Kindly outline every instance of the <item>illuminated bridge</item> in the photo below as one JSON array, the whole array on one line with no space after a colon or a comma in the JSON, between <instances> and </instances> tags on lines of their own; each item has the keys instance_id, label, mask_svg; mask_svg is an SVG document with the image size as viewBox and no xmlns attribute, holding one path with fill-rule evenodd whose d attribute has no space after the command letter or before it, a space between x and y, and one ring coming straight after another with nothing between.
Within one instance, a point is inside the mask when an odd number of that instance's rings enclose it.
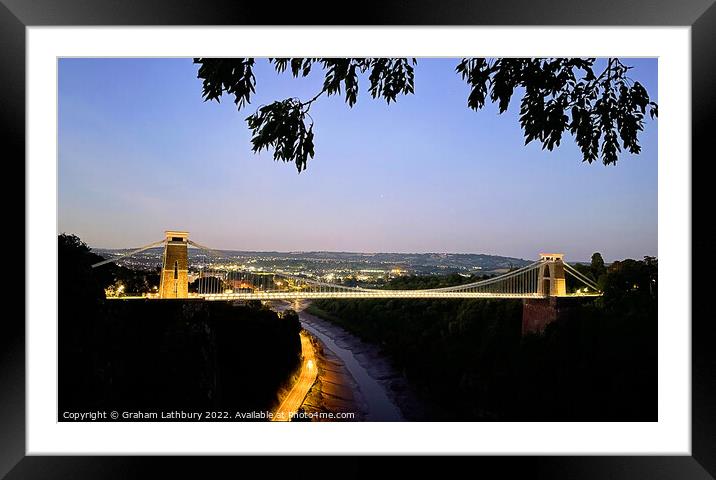
<instances>
[{"instance_id":1,"label":"illuminated bridge","mask_svg":"<svg viewBox=\"0 0 716 480\"><path fill-rule=\"evenodd\" d=\"M198 276L192 284L194 292L189 290L188 247L200 249L218 257L218 252L190 240L186 231L167 231L164 239L111 259L92 265L96 267L160 246L164 247L159 291L156 299L199 298L206 300L263 300L393 298L398 299L423 298L445 299L452 298L463 298L546 299L560 297L595 296L602 294L596 284L563 260L563 254L542 253L539 259L528 265L491 278L451 287L415 290L399 290L353 287L319 281L278 271L268 272L246 271L218 263L199 270ZM566 276L572 276L580 287L573 293L567 293Z\"/></svg>"}]
</instances>

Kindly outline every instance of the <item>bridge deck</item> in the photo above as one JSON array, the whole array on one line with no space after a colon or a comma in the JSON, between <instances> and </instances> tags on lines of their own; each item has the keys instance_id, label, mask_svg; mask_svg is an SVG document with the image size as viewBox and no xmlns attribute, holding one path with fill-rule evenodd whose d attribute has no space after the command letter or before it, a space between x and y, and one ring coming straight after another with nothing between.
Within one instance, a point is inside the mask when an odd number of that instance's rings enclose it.
<instances>
[{"instance_id":1,"label":"bridge deck","mask_svg":"<svg viewBox=\"0 0 716 480\"><path fill-rule=\"evenodd\" d=\"M537 294L480 293L460 292L441 292L398 290L388 290L384 291L350 292L268 292L246 293L205 294L199 296L207 300L276 300L317 299L400 299L404 298L413 299L539 299L549 298L545 295ZM579 297L598 296L598 294L588 294L569 294L564 297Z\"/></svg>"}]
</instances>

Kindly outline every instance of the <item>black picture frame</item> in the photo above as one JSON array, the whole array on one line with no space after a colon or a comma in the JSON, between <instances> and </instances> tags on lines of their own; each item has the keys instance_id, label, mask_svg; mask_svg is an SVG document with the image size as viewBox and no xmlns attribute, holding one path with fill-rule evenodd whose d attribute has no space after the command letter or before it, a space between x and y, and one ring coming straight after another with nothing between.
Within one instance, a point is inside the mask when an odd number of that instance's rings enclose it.
<instances>
[{"instance_id":1,"label":"black picture frame","mask_svg":"<svg viewBox=\"0 0 716 480\"><path fill-rule=\"evenodd\" d=\"M692 259L708 262L708 223L696 220L713 218L705 186L698 184L709 180L704 167L714 157L710 127L716 111L716 7L713 0L637 0L618 2L593 2L578 0L502 0L495 2L461 0L397 0L343 4L323 2L245 2L226 0L147 0L140 2L108 0L0 0L0 118L4 148L5 178L10 181L9 166L18 167L18 175L24 177L25 153L25 30L26 26L73 25L470 25L691 26L692 110L692 252L685 252L684 260L692 264L692 456L542 457L479 457L480 469L508 474L516 469L526 469L535 475L557 478L713 478L716 474L716 342L706 280L698 281ZM93 457L25 456L25 322L21 315L3 315L0 336L0 477L15 478L132 478L149 467L160 466L167 477L174 472L190 473L186 459L167 457ZM229 458L211 459L199 458L212 470L234 460ZM33 253L25 250L25 258Z\"/></svg>"}]
</instances>

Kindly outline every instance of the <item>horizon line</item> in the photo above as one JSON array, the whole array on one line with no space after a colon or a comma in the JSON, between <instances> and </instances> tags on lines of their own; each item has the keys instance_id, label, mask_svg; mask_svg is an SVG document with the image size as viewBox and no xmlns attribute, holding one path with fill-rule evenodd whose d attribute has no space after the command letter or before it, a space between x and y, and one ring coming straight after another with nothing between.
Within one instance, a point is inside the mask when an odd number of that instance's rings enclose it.
<instances>
[{"instance_id":1,"label":"horizon line","mask_svg":"<svg viewBox=\"0 0 716 480\"><path fill-rule=\"evenodd\" d=\"M384 254L403 255L428 255L432 254L449 255L480 255L525 261L532 261L532 258L526 258L501 254L469 252L428 251L420 252L415 251L411 252L389 251L361 251L339 250L248 250L220 248L213 248L212 250L220 252L236 252L253 254L262 253L295 254L327 253L330 254L347 254L370 255ZM119 250L131 250L139 247L129 247L121 248L113 247L96 247L88 245L91 250L102 250L106 251ZM588 263L592 260L572 260L572 262L583 263ZM150 249L160 248L163 247L157 246ZM641 257L648 256L652 255L642 255ZM625 257L623 260L631 257ZM655 254L654 257L658 258Z\"/></svg>"},{"instance_id":2,"label":"horizon line","mask_svg":"<svg viewBox=\"0 0 716 480\"><path fill-rule=\"evenodd\" d=\"M224 252L265 253L332 253L336 254L340 253L372 255L379 254L416 255L438 254L455 255L482 255L522 260L526 261L531 260L520 257L500 254L469 252L428 251L419 252L417 251L380 251L336 250L248 250L225 248L211 248L215 251ZM141 247L96 247L88 244L91 250L132 250ZM160 246L156 246L148 249L163 248ZM190 248L196 249L198 248L190 246Z\"/></svg>"}]
</instances>

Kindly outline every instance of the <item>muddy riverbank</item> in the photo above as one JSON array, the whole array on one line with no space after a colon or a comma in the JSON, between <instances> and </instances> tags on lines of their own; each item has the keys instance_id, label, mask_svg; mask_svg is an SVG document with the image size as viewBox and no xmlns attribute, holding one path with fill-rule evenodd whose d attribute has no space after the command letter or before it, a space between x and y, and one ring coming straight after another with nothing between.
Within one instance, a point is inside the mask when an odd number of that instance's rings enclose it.
<instances>
[{"instance_id":1,"label":"muddy riverbank","mask_svg":"<svg viewBox=\"0 0 716 480\"><path fill-rule=\"evenodd\" d=\"M391 363L380 351L378 346L364 342L343 328L303 311L309 304L306 302L298 306L292 305L298 313L303 327L321 342L326 349L338 356L360 389L359 393L367 410L365 420L372 421L410 421L423 420L425 416L425 409L403 376L395 370Z\"/></svg>"},{"instance_id":2,"label":"muddy riverbank","mask_svg":"<svg viewBox=\"0 0 716 480\"><path fill-rule=\"evenodd\" d=\"M355 419L367 421L407 421L424 420L425 410L402 375L394 369L390 362L380 351L378 346L364 342L345 329L304 311L311 302L303 301L273 305L276 310L290 308L296 311L303 327L313 338L319 360L319 375L316 383L309 393L303 407L307 412L355 412Z\"/></svg>"},{"instance_id":3,"label":"muddy riverbank","mask_svg":"<svg viewBox=\"0 0 716 480\"><path fill-rule=\"evenodd\" d=\"M346 368L342 360L330 350L324 347L323 343L314 336L310 334L317 359L318 371L318 376L316 381L306 397L300 410L309 414L314 421L365 421L368 412L368 408L357 384ZM335 418L336 414L340 415L344 418Z\"/></svg>"}]
</instances>

